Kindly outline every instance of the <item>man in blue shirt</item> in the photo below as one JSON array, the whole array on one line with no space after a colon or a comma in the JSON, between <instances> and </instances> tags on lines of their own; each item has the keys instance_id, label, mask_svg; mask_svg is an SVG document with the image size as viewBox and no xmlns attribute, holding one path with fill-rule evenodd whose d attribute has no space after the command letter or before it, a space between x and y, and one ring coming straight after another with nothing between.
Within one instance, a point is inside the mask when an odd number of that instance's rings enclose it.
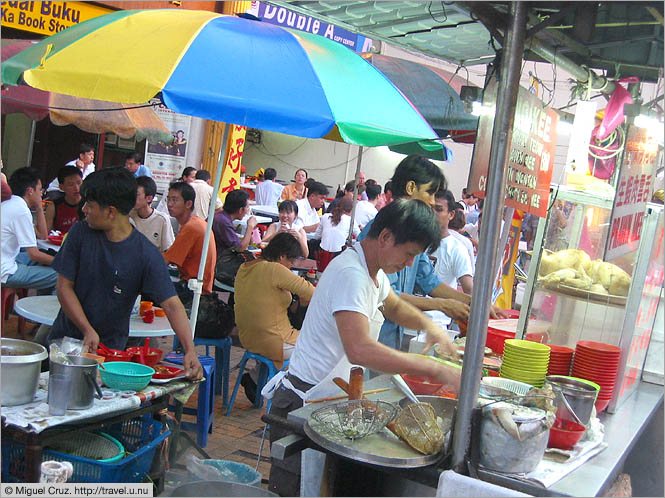
<instances>
[{"instance_id":1,"label":"man in blue shirt","mask_svg":"<svg viewBox=\"0 0 665 498\"><path fill-rule=\"evenodd\" d=\"M94 352L100 342L113 349L124 349L128 338L130 313L139 293L151 295L164 311L172 328L185 350L183 362L187 377L197 379L201 377L202 371L194 345L188 319L182 303L176 294L161 253L145 236L133 228L129 221L128 214L136 202L137 182L125 168L105 168L88 176L82 185L81 194L85 202L83 209L86 219L73 226L52 264L57 273L57 294L61 308L49 333L48 341L67 336L83 340L84 351Z\"/></svg>"},{"instance_id":2,"label":"man in blue shirt","mask_svg":"<svg viewBox=\"0 0 665 498\"><path fill-rule=\"evenodd\" d=\"M457 291L440 280L436 275L431 260L426 252L415 257L414 264L388 276L392 289L402 298L422 311L431 310L439 310L455 320L468 320L469 308L471 296ZM425 157L411 154L399 163L392 178L392 193L395 198L407 198L420 200L433 207L435 203L435 195L438 190L447 188L447 181L439 168ZM386 319L381 329L379 341L395 349L400 350L404 330L394 323ZM357 240L364 240L372 225L372 220L364 228ZM429 297L422 297L413 295L416 286ZM496 318L497 312L493 308L491 315Z\"/></svg>"},{"instance_id":3,"label":"man in blue shirt","mask_svg":"<svg viewBox=\"0 0 665 498\"><path fill-rule=\"evenodd\" d=\"M134 152L128 154L125 161L125 168L129 170L134 176L136 178L143 176L152 177L151 172L148 167L142 164L142 159L139 153Z\"/></svg>"}]
</instances>

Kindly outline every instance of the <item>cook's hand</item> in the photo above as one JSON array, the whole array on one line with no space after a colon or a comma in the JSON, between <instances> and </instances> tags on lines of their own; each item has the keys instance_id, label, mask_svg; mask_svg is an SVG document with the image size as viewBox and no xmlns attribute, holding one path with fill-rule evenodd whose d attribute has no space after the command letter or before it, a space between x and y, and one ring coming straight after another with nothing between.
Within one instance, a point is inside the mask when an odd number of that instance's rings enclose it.
<instances>
[{"instance_id":1,"label":"cook's hand","mask_svg":"<svg viewBox=\"0 0 665 498\"><path fill-rule=\"evenodd\" d=\"M509 317L504 311L504 310L494 305L491 305L490 312L490 318L494 319L503 318L509 318Z\"/></svg>"},{"instance_id":2,"label":"cook's hand","mask_svg":"<svg viewBox=\"0 0 665 498\"><path fill-rule=\"evenodd\" d=\"M469 313L469 305L455 299L449 299L437 298L438 309L443 312L450 317L456 320L468 321Z\"/></svg>"},{"instance_id":3,"label":"cook's hand","mask_svg":"<svg viewBox=\"0 0 665 498\"><path fill-rule=\"evenodd\" d=\"M194 380L198 380L202 378L202 368L195 350L191 350L183 356L183 366L185 371L185 375L187 379Z\"/></svg>"},{"instance_id":4,"label":"cook's hand","mask_svg":"<svg viewBox=\"0 0 665 498\"><path fill-rule=\"evenodd\" d=\"M459 393L461 381L461 374L462 370L458 368L441 364L438 364L439 369L438 372L434 377L440 382L444 384L443 389L450 392Z\"/></svg>"},{"instance_id":5,"label":"cook's hand","mask_svg":"<svg viewBox=\"0 0 665 498\"><path fill-rule=\"evenodd\" d=\"M446 355L455 357L458 352L447 335L439 326L433 323L431 327L425 329L427 334L426 340L423 351L429 351L430 348L436 344L440 344L440 351Z\"/></svg>"},{"instance_id":6,"label":"cook's hand","mask_svg":"<svg viewBox=\"0 0 665 498\"><path fill-rule=\"evenodd\" d=\"M252 216L248 219L247 224L247 230L252 231L256 226L257 225L257 221L255 217L253 216Z\"/></svg>"},{"instance_id":7,"label":"cook's hand","mask_svg":"<svg viewBox=\"0 0 665 498\"><path fill-rule=\"evenodd\" d=\"M87 352L95 354L98 347L100 341L99 337L97 333L93 328L91 330L84 334L83 343L83 352Z\"/></svg>"}]
</instances>

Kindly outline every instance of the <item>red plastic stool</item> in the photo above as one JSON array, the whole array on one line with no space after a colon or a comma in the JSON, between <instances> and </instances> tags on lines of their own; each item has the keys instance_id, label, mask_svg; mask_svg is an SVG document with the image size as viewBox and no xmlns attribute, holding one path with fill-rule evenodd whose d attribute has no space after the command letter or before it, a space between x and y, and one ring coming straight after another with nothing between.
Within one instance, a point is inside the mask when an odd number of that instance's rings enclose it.
<instances>
[{"instance_id":1,"label":"red plastic stool","mask_svg":"<svg viewBox=\"0 0 665 498\"><path fill-rule=\"evenodd\" d=\"M4 285L1 290L1 312L3 321L6 321L9 317L10 312L13 308L15 297L22 298L27 297L28 289L4 287ZM25 338L25 325L26 321L24 317L19 316L18 321L18 331L22 339Z\"/></svg>"}]
</instances>

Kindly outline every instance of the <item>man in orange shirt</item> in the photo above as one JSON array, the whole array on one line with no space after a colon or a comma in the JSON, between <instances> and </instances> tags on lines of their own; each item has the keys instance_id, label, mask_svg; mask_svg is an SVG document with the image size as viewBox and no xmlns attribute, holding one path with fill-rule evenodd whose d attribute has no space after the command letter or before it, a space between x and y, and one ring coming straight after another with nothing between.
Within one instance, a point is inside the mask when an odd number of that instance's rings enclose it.
<instances>
[{"instance_id":1,"label":"man in orange shirt","mask_svg":"<svg viewBox=\"0 0 665 498\"><path fill-rule=\"evenodd\" d=\"M167 205L170 215L174 217L180 225L180 229L172 245L163 255L166 261L177 265L180 273L181 284L175 286L182 298L181 291L187 288L186 283L189 279L197 278L206 228L206 222L201 218L193 214L193 210L196 193L189 183L177 181L170 184L167 199ZM216 249L214 237L210 236L204 273L203 290L204 294L212 292L216 257Z\"/></svg>"}]
</instances>

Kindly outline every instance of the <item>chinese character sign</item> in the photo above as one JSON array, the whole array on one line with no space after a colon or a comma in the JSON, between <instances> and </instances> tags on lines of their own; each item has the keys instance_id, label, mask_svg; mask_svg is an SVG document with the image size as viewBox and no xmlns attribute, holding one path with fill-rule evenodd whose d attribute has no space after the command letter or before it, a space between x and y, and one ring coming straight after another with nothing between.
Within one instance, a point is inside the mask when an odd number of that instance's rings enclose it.
<instances>
[{"instance_id":1,"label":"chinese character sign","mask_svg":"<svg viewBox=\"0 0 665 498\"><path fill-rule=\"evenodd\" d=\"M218 196L223 202L228 192L239 188L240 182L240 173L242 161L242 157L244 150L246 127L228 124L226 126L233 126L229 136L229 142L227 147L226 160L224 167Z\"/></svg>"},{"instance_id":2,"label":"chinese character sign","mask_svg":"<svg viewBox=\"0 0 665 498\"><path fill-rule=\"evenodd\" d=\"M544 107L539 99L520 86L515 112L515 116L506 177L506 206L544 217L547 211L557 135L558 114L554 110ZM489 158L494 119L493 112L480 117L470 176L468 183L470 190L483 198L489 169ZM496 83L491 83L485 91L483 107L495 107L497 87Z\"/></svg>"},{"instance_id":3,"label":"chinese character sign","mask_svg":"<svg viewBox=\"0 0 665 498\"><path fill-rule=\"evenodd\" d=\"M626 143L623 161L617 184L605 260L609 261L633 251L638 248L646 205L651 198L655 165L659 146L649 139L646 129L630 126Z\"/></svg>"}]
</instances>

